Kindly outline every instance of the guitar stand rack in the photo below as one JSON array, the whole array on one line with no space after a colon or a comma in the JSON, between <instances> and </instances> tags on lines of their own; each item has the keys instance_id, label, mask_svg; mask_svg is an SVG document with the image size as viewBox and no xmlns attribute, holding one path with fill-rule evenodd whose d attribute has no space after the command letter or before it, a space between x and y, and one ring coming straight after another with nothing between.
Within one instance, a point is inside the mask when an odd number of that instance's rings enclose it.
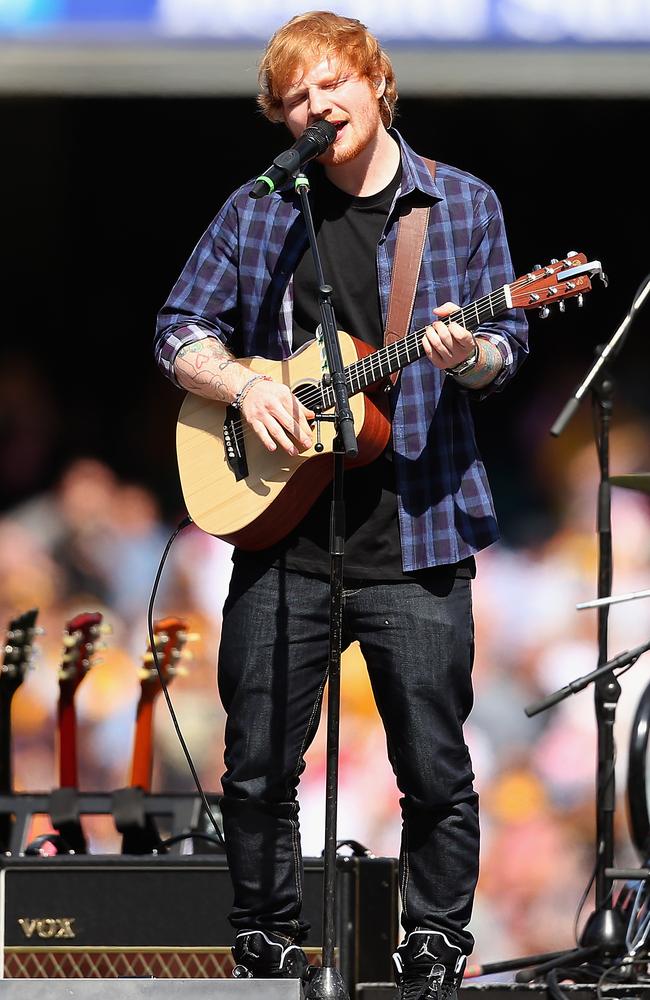
<instances>
[{"instance_id":1,"label":"guitar stand rack","mask_svg":"<svg viewBox=\"0 0 650 1000\"><path fill-rule=\"evenodd\" d=\"M147 807L147 796L143 789L138 787L125 787L114 792L112 796L112 813L117 830L122 833L122 853L139 855L157 853L166 853L154 817Z\"/></svg>"},{"instance_id":2,"label":"guitar stand rack","mask_svg":"<svg viewBox=\"0 0 650 1000\"><path fill-rule=\"evenodd\" d=\"M68 787L61 787L51 792L48 812L53 826L58 832L69 847L76 854L87 854L87 844L84 832L81 825L79 801L79 793L76 788Z\"/></svg>"},{"instance_id":3,"label":"guitar stand rack","mask_svg":"<svg viewBox=\"0 0 650 1000\"><path fill-rule=\"evenodd\" d=\"M161 853L183 854L194 833L201 837L203 801L194 793L174 793L160 794L146 793L137 788L127 788L105 793L80 792L75 789L65 788L46 793L17 793L0 796L0 817L8 831L0 848L7 856L23 856L29 845L30 827L35 816L42 815L49 816L56 834L76 853L89 853L81 824L82 815L104 815L113 817L117 830L123 834L122 853L129 854ZM160 833L161 827L169 832L170 846L164 846ZM218 810L218 796L209 796L213 809Z\"/></svg>"}]
</instances>

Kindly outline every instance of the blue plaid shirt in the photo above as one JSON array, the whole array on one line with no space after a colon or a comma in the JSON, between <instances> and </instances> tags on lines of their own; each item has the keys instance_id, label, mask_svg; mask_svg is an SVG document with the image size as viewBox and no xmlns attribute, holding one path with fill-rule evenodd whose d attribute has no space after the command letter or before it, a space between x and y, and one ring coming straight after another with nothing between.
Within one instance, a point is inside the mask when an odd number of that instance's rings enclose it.
<instances>
[{"instance_id":1,"label":"blue plaid shirt","mask_svg":"<svg viewBox=\"0 0 650 1000\"><path fill-rule=\"evenodd\" d=\"M484 391L470 393L423 358L405 368L391 394L393 405L393 445L403 566L405 572L460 561L498 539L498 528L485 469L477 450L469 401L504 387L527 353L527 324L522 310L509 310L476 331L496 345L505 363L499 375ZM220 338L237 357L260 356L281 360L292 353L292 275L308 241L299 201L292 187L258 201L249 198L250 181L230 197L198 243L159 314L155 342L156 359L163 372L175 383L174 362L180 347L208 336ZM393 131L402 149L402 180L376 252L381 307L386 318L401 201L414 195L431 203L428 233L410 328L419 329L432 321L433 308L449 300L463 306L514 279L499 201L488 185L467 173L438 162L434 181L423 160Z\"/></svg>"}]
</instances>

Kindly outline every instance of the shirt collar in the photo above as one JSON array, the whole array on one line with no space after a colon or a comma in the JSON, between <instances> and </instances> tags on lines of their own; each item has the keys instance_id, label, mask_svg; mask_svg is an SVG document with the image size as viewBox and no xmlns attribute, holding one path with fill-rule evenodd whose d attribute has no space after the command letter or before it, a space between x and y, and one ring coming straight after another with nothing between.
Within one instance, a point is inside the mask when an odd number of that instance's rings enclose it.
<instances>
[{"instance_id":1,"label":"shirt collar","mask_svg":"<svg viewBox=\"0 0 650 1000\"><path fill-rule=\"evenodd\" d=\"M444 195L432 177L430 171L420 156L413 151L396 129L391 128L390 133L400 145L402 160L402 181L399 196L401 198L406 196L415 190L420 191L436 201L444 200Z\"/></svg>"}]
</instances>

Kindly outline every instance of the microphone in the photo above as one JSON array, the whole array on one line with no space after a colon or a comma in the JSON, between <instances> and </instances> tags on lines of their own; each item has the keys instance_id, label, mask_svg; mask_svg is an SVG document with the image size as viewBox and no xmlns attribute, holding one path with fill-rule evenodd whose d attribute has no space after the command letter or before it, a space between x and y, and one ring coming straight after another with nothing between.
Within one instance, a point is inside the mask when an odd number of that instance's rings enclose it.
<instances>
[{"instance_id":1,"label":"microphone","mask_svg":"<svg viewBox=\"0 0 650 1000\"><path fill-rule=\"evenodd\" d=\"M308 126L292 146L278 155L268 169L258 177L249 193L250 198L257 199L273 192L312 159L324 153L333 141L337 133L337 127L330 122L322 120Z\"/></svg>"}]
</instances>

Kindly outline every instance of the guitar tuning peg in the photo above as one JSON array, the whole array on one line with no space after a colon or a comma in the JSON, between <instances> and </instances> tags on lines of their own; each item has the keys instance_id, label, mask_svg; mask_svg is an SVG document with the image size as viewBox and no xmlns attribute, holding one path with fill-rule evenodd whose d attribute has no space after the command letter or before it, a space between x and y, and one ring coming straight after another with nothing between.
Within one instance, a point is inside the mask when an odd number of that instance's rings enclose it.
<instances>
[{"instance_id":1,"label":"guitar tuning peg","mask_svg":"<svg viewBox=\"0 0 650 1000\"><path fill-rule=\"evenodd\" d=\"M564 313L565 311L565 304L564 300L560 300L558 303L558 307L560 312Z\"/></svg>"},{"instance_id":2,"label":"guitar tuning peg","mask_svg":"<svg viewBox=\"0 0 650 1000\"><path fill-rule=\"evenodd\" d=\"M194 653L190 650L183 650L180 655L181 660L186 661L190 661L194 660Z\"/></svg>"},{"instance_id":3,"label":"guitar tuning peg","mask_svg":"<svg viewBox=\"0 0 650 1000\"><path fill-rule=\"evenodd\" d=\"M569 259L578 255L578 252L574 250L570 251L566 255Z\"/></svg>"},{"instance_id":4,"label":"guitar tuning peg","mask_svg":"<svg viewBox=\"0 0 650 1000\"><path fill-rule=\"evenodd\" d=\"M608 277L605 273L601 271L599 274L599 276L604 286L607 287L609 283L609 281Z\"/></svg>"},{"instance_id":5,"label":"guitar tuning peg","mask_svg":"<svg viewBox=\"0 0 650 1000\"><path fill-rule=\"evenodd\" d=\"M550 260L550 264L554 265L560 262L559 261L557 258L553 258Z\"/></svg>"},{"instance_id":6,"label":"guitar tuning peg","mask_svg":"<svg viewBox=\"0 0 650 1000\"><path fill-rule=\"evenodd\" d=\"M543 269L541 264L536 264L533 266L533 270L536 271Z\"/></svg>"},{"instance_id":7,"label":"guitar tuning peg","mask_svg":"<svg viewBox=\"0 0 650 1000\"><path fill-rule=\"evenodd\" d=\"M111 625L106 623L102 624L98 627L98 633L101 635L113 635L113 629Z\"/></svg>"},{"instance_id":8,"label":"guitar tuning peg","mask_svg":"<svg viewBox=\"0 0 650 1000\"><path fill-rule=\"evenodd\" d=\"M174 674L180 676L189 676L189 672L187 668L182 666L173 669Z\"/></svg>"},{"instance_id":9,"label":"guitar tuning peg","mask_svg":"<svg viewBox=\"0 0 650 1000\"><path fill-rule=\"evenodd\" d=\"M138 679L142 681L149 679L156 674L155 670L147 669L143 667L138 669L137 673Z\"/></svg>"},{"instance_id":10,"label":"guitar tuning peg","mask_svg":"<svg viewBox=\"0 0 650 1000\"><path fill-rule=\"evenodd\" d=\"M68 649L74 647L78 642L79 637L78 633L70 635L64 635L62 641L64 648Z\"/></svg>"},{"instance_id":11,"label":"guitar tuning peg","mask_svg":"<svg viewBox=\"0 0 650 1000\"><path fill-rule=\"evenodd\" d=\"M582 308L584 304L584 298L582 294L577 295L577 307Z\"/></svg>"},{"instance_id":12,"label":"guitar tuning peg","mask_svg":"<svg viewBox=\"0 0 650 1000\"><path fill-rule=\"evenodd\" d=\"M548 318L550 314L550 310L549 306L545 305L539 309L539 315L540 319L544 319Z\"/></svg>"},{"instance_id":13,"label":"guitar tuning peg","mask_svg":"<svg viewBox=\"0 0 650 1000\"><path fill-rule=\"evenodd\" d=\"M192 642L199 641L201 637L200 633L190 633L180 632L176 634L180 640L184 642Z\"/></svg>"}]
</instances>

